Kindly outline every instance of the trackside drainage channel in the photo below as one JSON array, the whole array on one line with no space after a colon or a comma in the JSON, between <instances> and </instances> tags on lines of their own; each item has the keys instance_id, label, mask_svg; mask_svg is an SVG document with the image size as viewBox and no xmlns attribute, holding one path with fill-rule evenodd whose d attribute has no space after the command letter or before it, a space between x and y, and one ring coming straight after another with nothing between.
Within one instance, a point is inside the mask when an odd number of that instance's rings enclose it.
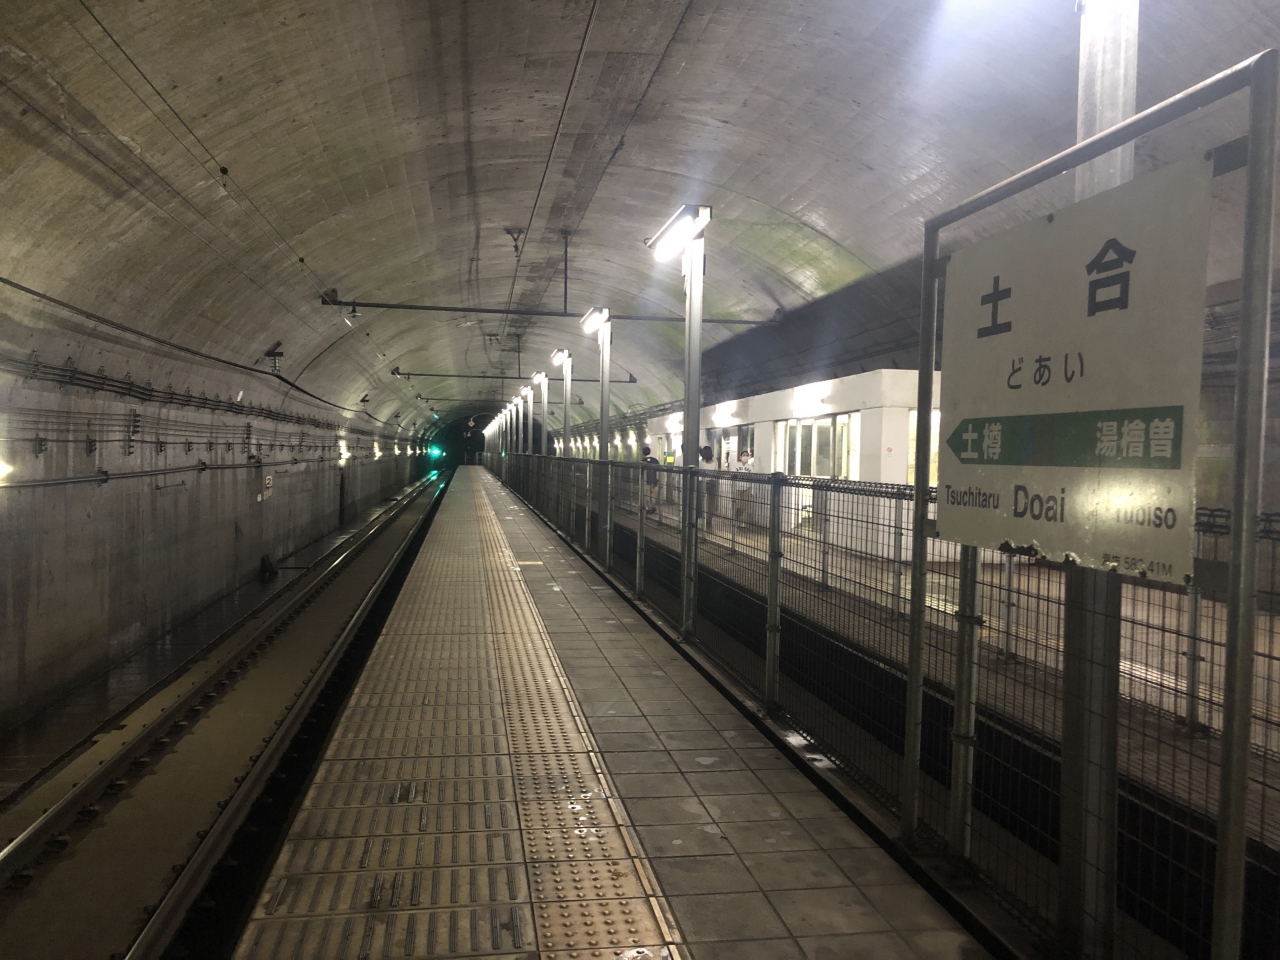
<instances>
[{"instance_id":1,"label":"trackside drainage channel","mask_svg":"<svg viewBox=\"0 0 1280 960\"><path fill-rule=\"evenodd\" d=\"M209 960L231 956L278 853L331 733L396 602L443 499L443 493L437 499L365 619L331 673L274 772L234 837L163 956L175 960Z\"/></svg>"}]
</instances>

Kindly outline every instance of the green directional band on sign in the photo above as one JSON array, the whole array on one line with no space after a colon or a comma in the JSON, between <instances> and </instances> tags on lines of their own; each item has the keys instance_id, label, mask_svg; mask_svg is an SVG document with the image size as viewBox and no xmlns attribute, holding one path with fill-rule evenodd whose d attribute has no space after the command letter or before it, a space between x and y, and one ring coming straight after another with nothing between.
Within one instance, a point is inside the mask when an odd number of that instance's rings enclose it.
<instances>
[{"instance_id":1,"label":"green directional band on sign","mask_svg":"<svg viewBox=\"0 0 1280 960\"><path fill-rule=\"evenodd\" d=\"M1183 406L1158 407L970 418L962 419L945 442L960 464L979 466L1039 466L1163 470L1179 470L1182 464Z\"/></svg>"}]
</instances>

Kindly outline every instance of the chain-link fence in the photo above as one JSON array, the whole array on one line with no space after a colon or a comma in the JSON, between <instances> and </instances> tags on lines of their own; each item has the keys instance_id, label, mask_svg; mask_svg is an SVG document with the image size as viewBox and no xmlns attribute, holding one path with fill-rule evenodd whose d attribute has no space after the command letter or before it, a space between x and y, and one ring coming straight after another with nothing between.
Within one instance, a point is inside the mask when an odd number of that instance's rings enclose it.
<instances>
[{"instance_id":1,"label":"chain-link fence","mask_svg":"<svg viewBox=\"0 0 1280 960\"><path fill-rule=\"evenodd\" d=\"M489 455L489 466L540 514L631 588L756 697L810 739L890 812L900 810L906 717L913 492L910 487L748 473L696 472L693 510L685 514L685 471L660 465ZM1067 578L1064 566L1022 555L967 548L935 538L927 542L919 839L948 854L1047 942L1054 938L1062 899L1060 854L1065 818L1063 784L1064 648ZM1119 577L1119 688L1112 707L1116 732L1115 955L1126 957L1209 957L1226 634L1225 575L1227 516L1204 510L1197 519L1197 578L1193 588ZM1280 517L1264 517L1259 528L1259 593L1248 829L1245 954L1264 958L1280 954L1280 649L1276 626ZM686 551L693 552L695 577L686 583Z\"/></svg>"}]
</instances>

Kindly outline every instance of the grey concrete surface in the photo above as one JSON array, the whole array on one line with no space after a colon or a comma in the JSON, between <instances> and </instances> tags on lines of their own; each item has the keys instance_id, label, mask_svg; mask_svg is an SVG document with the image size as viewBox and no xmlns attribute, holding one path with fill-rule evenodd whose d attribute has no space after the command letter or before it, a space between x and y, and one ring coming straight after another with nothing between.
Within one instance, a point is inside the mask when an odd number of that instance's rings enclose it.
<instances>
[{"instance_id":1,"label":"grey concrete surface","mask_svg":"<svg viewBox=\"0 0 1280 960\"><path fill-rule=\"evenodd\" d=\"M338 527L340 486L344 486L351 517L401 488L410 480L411 464L407 457L359 461L339 469L336 458L324 463L293 463L284 452L264 452L261 466L113 480L109 482L0 490L0 617L0 730L11 727L37 709L127 659L205 607L257 577L262 555L277 561ZM189 460L198 454L158 452L153 449L136 453L132 469L157 469L165 462ZM265 475L273 476L272 496L262 501ZM115 472L125 472L114 457L102 456ZM245 463L243 452L221 455Z\"/></svg>"},{"instance_id":2,"label":"grey concrete surface","mask_svg":"<svg viewBox=\"0 0 1280 960\"><path fill-rule=\"evenodd\" d=\"M268 582L256 579L225 595L101 673L73 686L70 692L9 729L0 730L0 809L5 808L17 792L47 771L151 689L202 652L236 624L286 588L310 566L380 515L393 500L386 500L365 511L353 521L281 559L277 576Z\"/></svg>"},{"instance_id":3,"label":"grey concrete surface","mask_svg":"<svg viewBox=\"0 0 1280 960\"><path fill-rule=\"evenodd\" d=\"M760 732L557 537L487 473L482 481L590 728L695 960L902 958L906 960L976 960L989 956L943 909L766 740Z\"/></svg>"}]
</instances>

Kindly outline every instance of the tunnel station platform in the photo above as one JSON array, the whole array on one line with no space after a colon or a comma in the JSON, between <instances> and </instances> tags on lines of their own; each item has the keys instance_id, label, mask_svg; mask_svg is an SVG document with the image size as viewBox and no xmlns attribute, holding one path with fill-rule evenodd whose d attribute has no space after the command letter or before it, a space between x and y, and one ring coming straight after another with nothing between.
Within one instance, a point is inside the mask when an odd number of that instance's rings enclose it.
<instances>
[{"instance_id":1,"label":"tunnel station platform","mask_svg":"<svg viewBox=\"0 0 1280 960\"><path fill-rule=\"evenodd\" d=\"M484 469L461 467L320 762L235 954L242 960L305 957L715 958L976 958L986 956L979 944L588 565Z\"/></svg>"}]
</instances>

